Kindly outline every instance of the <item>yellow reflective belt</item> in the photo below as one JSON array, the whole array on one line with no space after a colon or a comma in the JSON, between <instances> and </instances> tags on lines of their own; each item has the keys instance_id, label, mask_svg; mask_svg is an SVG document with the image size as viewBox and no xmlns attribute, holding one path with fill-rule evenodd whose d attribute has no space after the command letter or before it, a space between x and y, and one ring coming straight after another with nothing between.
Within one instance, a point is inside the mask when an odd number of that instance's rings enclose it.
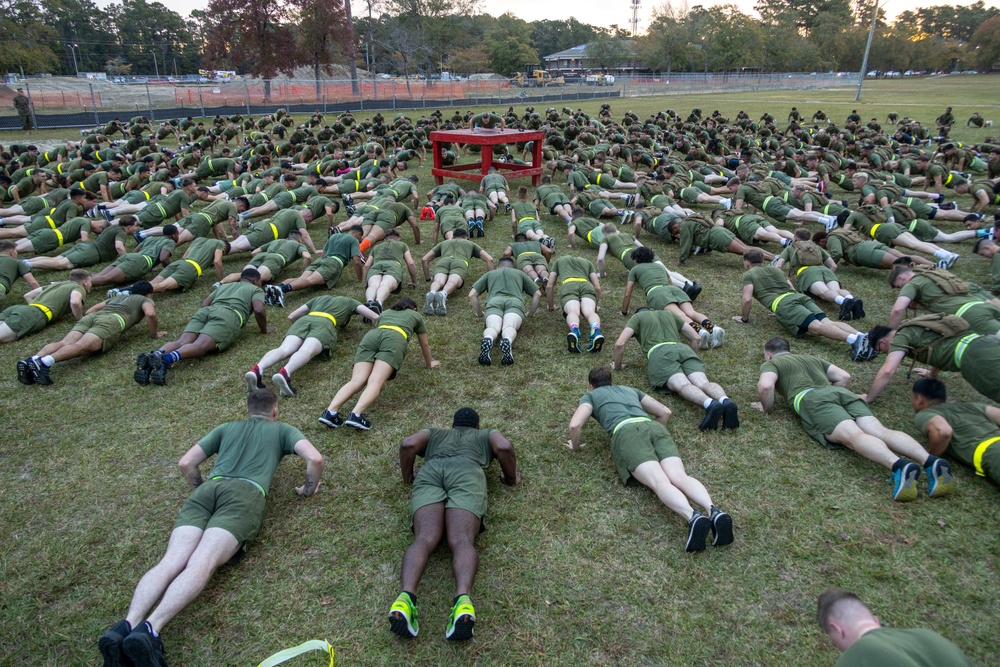
<instances>
[{"instance_id":1,"label":"yellow reflective belt","mask_svg":"<svg viewBox=\"0 0 1000 667\"><path fill-rule=\"evenodd\" d=\"M793 398L792 404L794 411L798 414L800 410L801 401L805 395L815 388L808 388L801 391Z\"/></svg>"},{"instance_id":2,"label":"yellow reflective belt","mask_svg":"<svg viewBox=\"0 0 1000 667\"><path fill-rule=\"evenodd\" d=\"M64 239L62 234L59 229L55 229L53 230L57 238L58 244L60 246L64 245Z\"/></svg>"},{"instance_id":3,"label":"yellow reflective belt","mask_svg":"<svg viewBox=\"0 0 1000 667\"><path fill-rule=\"evenodd\" d=\"M198 214L203 216L207 219L209 223L214 225L214 219L210 214L203 212L198 212Z\"/></svg>"},{"instance_id":4,"label":"yellow reflective belt","mask_svg":"<svg viewBox=\"0 0 1000 667\"><path fill-rule=\"evenodd\" d=\"M214 167L213 164L212 159L209 159L208 161L208 165L210 169L210 171L214 171Z\"/></svg>"},{"instance_id":5,"label":"yellow reflective belt","mask_svg":"<svg viewBox=\"0 0 1000 667\"><path fill-rule=\"evenodd\" d=\"M797 277L800 274L805 270L811 267L808 265L800 267L796 272Z\"/></svg>"},{"instance_id":6,"label":"yellow reflective belt","mask_svg":"<svg viewBox=\"0 0 1000 667\"><path fill-rule=\"evenodd\" d=\"M944 181L944 185L949 185L952 181L954 177L954 174L949 173L948 178Z\"/></svg>"},{"instance_id":7,"label":"yellow reflective belt","mask_svg":"<svg viewBox=\"0 0 1000 667\"><path fill-rule=\"evenodd\" d=\"M53 230L56 229L57 226L55 222L51 216L45 216L45 218L48 222L50 226Z\"/></svg>"},{"instance_id":8,"label":"yellow reflective belt","mask_svg":"<svg viewBox=\"0 0 1000 667\"><path fill-rule=\"evenodd\" d=\"M143 190L142 192L144 195L147 201L149 200L151 196L150 195L149 193Z\"/></svg>"},{"instance_id":9,"label":"yellow reflective belt","mask_svg":"<svg viewBox=\"0 0 1000 667\"><path fill-rule=\"evenodd\" d=\"M828 214L829 212L830 204L829 204L825 206L824 206L822 210L823 214Z\"/></svg>"},{"instance_id":10,"label":"yellow reflective belt","mask_svg":"<svg viewBox=\"0 0 1000 667\"><path fill-rule=\"evenodd\" d=\"M601 176L604 174L598 174L596 178L596 184L600 186Z\"/></svg>"},{"instance_id":11,"label":"yellow reflective belt","mask_svg":"<svg viewBox=\"0 0 1000 667\"><path fill-rule=\"evenodd\" d=\"M466 266L469 266L469 262L466 260L459 257L453 256L448 256L449 259L458 259L463 262Z\"/></svg>"},{"instance_id":12,"label":"yellow reflective belt","mask_svg":"<svg viewBox=\"0 0 1000 667\"><path fill-rule=\"evenodd\" d=\"M672 341L666 341L657 344L652 347L647 351L646 355L648 359L653 351L658 348L665 345L674 345L679 343Z\"/></svg>"},{"instance_id":13,"label":"yellow reflective belt","mask_svg":"<svg viewBox=\"0 0 1000 667\"><path fill-rule=\"evenodd\" d=\"M652 420L647 417L631 417L633 418L628 418L618 423L614 428L611 435L615 435L621 427L629 424L643 422L648 422Z\"/></svg>"},{"instance_id":14,"label":"yellow reflective belt","mask_svg":"<svg viewBox=\"0 0 1000 667\"><path fill-rule=\"evenodd\" d=\"M116 313L111 313L119 322L122 333L127 329L127 324L124 318L120 315Z\"/></svg>"},{"instance_id":15,"label":"yellow reflective belt","mask_svg":"<svg viewBox=\"0 0 1000 667\"><path fill-rule=\"evenodd\" d=\"M536 255L540 254L533 251L525 251L517 254L516 258L519 258L524 255L528 255L531 254Z\"/></svg>"},{"instance_id":16,"label":"yellow reflective belt","mask_svg":"<svg viewBox=\"0 0 1000 667\"><path fill-rule=\"evenodd\" d=\"M245 322L244 317L239 311L234 308L230 307L227 307L238 316L240 323L240 327L242 328Z\"/></svg>"},{"instance_id":17,"label":"yellow reflective belt","mask_svg":"<svg viewBox=\"0 0 1000 667\"><path fill-rule=\"evenodd\" d=\"M530 220L535 220L534 216L526 216L521 218L517 221L519 225L522 221Z\"/></svg>"},{"instance_id":18,"label":"yellow reflective belt","mask_svg":"<svg viewBox=\"0 0 1000 667\"><path fill-rule=\"evenodd\" d=\"M620 261L624 262L625 255L634 250L635 248L631 247L627 247L621 252L620 257Z\"/></svg>"},{"instance_id":19,"label":"yellow reflective belt","mask_svg":"<svg viewBox=\"0 0 1000 667\"><path fill-rule=\"evenodd\" d=\"M964 313L974 306L986 303L982 301L969 301L961 306L956 312L955 315L959 317L963 317Z\"/></svg>"},{"instance_id":20,"label":"yellow reflective belt","mask_svg":"<svg viewBox=\"0 0 1000 667\"><path fill-rule=\"evenodd\" d=\"M1000 437L994 437L978 444L975 450L973 458L973 463L977 476L986 476L982 466L982 460L988 448L999 441L1000 443Z\"/></svg>"},{"instance_id":21,"label":"yellow reflective belt","mask_svg":"<svg viewBox=\"0 0 1000 667\"><path fill-rule=\"evenodd\" d=\"M584 278L575 277L571 277L565 279L560 282L562 285L573 282L589 282L589 280Z\"/></svg>"},{"instance_id":22,"label":"yellow reflective belt","mask_svg":"<svg viewBox=\"0 0 1000 667\"><path fill-rule=\"evenodd\" d=\"M913 232L920 222L919 219L914 219L908 226L909 231Z\"/></svg>"},{"instance_id":23,"label":"yellow reflective belt","mask_svg":"<svg viewBox=\"0 0 1000 667\"><path fill-rule=\"evenodd\" d=\"M157 202L155 205L159 210L161 213L162 218L165 219L168 217L165 209L161 204Z\"/></svg>"},{"instance_id":24,"label":"yellow reflective belt","mask_svg":"<svg viewBox=\"0 0 1000 667\"><path fill-rule=\"evenodd\" d=\"M141 256L147 261L148 267L148 268L152 269L154 262L154 258L148 255L142 254L139 256Z\"/></svg>"},{"instance_id":25,"label":"yellow reflective belt","mask_svg":"<svg viewBox=\"0 0 1000 667\"><path fill-rule=\"evenodd\" d=\"M336 318L332 315L325 312L317 311L311 311L306 314L312 316L322 317L328 319L333 322L334 326L337 326L337 322Z\"/></svg>"},{"instance_id":26,"label":"yellow reflective belt","mask_svg":"<svg viewBox=\"0 0 1000 667\"><path fill-rule=\"evenodd\" d=\"M373 209L377 211L381 210L380 209L379 207L369 204L368 206Z\"/></svg>"},{"instance_id":27,"label":"yellow reflective belt","mask_svg":"<svg viewBox=\"0 0 1000 667\"><path fill-rule=\"evenodd\" d=\"M597 228L593 229L591 229L591 230L587 232L586 239L590 242L592 243L591 236L592 232Z\"/></svg>"},{"instance_id":28,"label":"yellow reflective belt","mask_svg":"<svg viewBox=\"0 0 1000 667\"><path fill-rule=\"evenodd\" d=\"M185 258L184 262L185 261L189 263L195 267L197 272L197 276L200 277L202 274L202 269L200 265L198 263L191 259Z\"/></svg>"},{"instance_id":29,"label":"yellow reflective belt","mask_svg":"<svg viewBox=\"0 0 1000 667\"><path fill-rule=\"evenodd\" d=\"M659 288L665 287L667 285L655 285L646 290L646 294L647 296L654 291Z\"/></svg>"},{"instance_id":30,"label":"yellow reflective belt","mask_svg":"<svg viewBox=\"0 0 1000 667\"><path fill-rule=\"evenodd\" d=\"M776 313L778 307L781 301L788 296L796 293L794 292L787 292L780 295L773 300L770 307L772 311Z\"/></svg>"},{"instance_id":31,"label":"yellow reflective belt","mask_svg":"<svg viewBox=\"0 0 1000 667\"><path fill-rule=\"evenodd\" d=\"M981 336L978 334L969 334L960 340L955 349L953 358L957 368L961 370L961 361L969 344Z\"/></svg>"},{"instance_id":32,"label":"yellow reflective belt","mask_svg":"<svg viewBox=\"0 0 1000 667\"><path fill-rule=\"evenodd\" d=\"M264 192L259 193L259 194L262 198L264 202L270 201L268 195Z\"/></svg>"},{"instance_id":33,"label":"yellow reflective belt","mask_svg":"<svg viewBox=\"0 0 1000 667\"><path fill-rule=\"evenodd\" d=\"M274 223L269 223L269 224L274 235L275 240L278 240L279 236L279 232L278 229Z\"/></svg>"},{"instance_id":34,"label":"yellow reflective belt","mask_svg":"<svg viewBox=\"0 0 1000 667\"><path fill-rule=\"evenodd\" d=\"M379 325L378 328L381 329L388 329L393 330L397 332L403 336L405 340L408 340L408 336L406 332L401 328L397 326L393 325Z\"/></svg>"},{"instance_id":35,"label":"yellow reflective belt","mask_svg":"<svg viewBox=\"0 0 1000 667\"><path fill-rule=\"evenodd\" d=\"M775 197L773 195L770 195L765 198L760 208L763 210L767 208L768 203Z\"/></svg>"},{"instance_id":36,"label":"yellow reflective belt","mask_svg":"<svg viewBox=\"0 0 1000 667\"><path fill-rule=\"evenodd\" d=\"M741 215L736 217L733 221L733 223L737 230L739 230L740 224L741 221L744 216Z\"/></svg>"},{"instance_id":37,"label":"yellow reflective belt","mask_svg":"<svg viewBox=\"0 0 1000 667\"><path fill-rule=\"evenodd\" d=\"M881 226L882 222L877 224L873 225L869 232L870 236L874 239L876 237L876 233L877 229Z\"/></svg>"},{"instance_id":38,"label":"yellow reflective belt","mask_svg":"<svg viewBox=\"0 0 1000 667\"><path fill-rule=\"evenodd\" d=\"M292 198L292 202L294 203L297 201L297 197L294 191L289 191L289 195L290 194Z\"/></svg>"},{"instance_id":39,"label":"yellow reflective belt","mask_svg":"<svg viewBox=\"0 0 1000 667\"><path fill-rule=\"evenodd\" d=\"M257 667L274 667L302 654L311 651L319 651L329 653L330 658L329 667L334 667L335 654L334 649L326 640L309 640L297 646L280 651L270 656L260 663Z\"/></svg>"},{"instance_id":40,"label":"yellow reflective belt","mask_svg":"<svg viewBox=\"0 0 1000 667\"><path fill-rule=\"evenodd\" d=\"M28 304L29 306L33 306L41 310L45 315L48 321L51 321L53 318L53 314L51 310L46 306L40 303L34 302Z\"/></svg>"},{"instance_id":41,"label":"yellow reflective belt","mask_svg":"<svg viewBox=\"0 0 1000 667\"><path fill-rule=\"evenodd\" d=\"M338 261L342 268L345 264L345 261L338 256L336 255L330 255L329 257Z\"/></svg>"}]
</instances>

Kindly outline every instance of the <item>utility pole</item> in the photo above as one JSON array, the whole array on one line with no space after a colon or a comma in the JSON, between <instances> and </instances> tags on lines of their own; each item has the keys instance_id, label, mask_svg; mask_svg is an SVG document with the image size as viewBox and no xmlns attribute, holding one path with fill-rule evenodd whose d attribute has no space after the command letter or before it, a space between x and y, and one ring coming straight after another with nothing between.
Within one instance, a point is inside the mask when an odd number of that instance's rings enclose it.
<instances>
[{"instance_id":1,"label":"utility pole","mask_svg":"<svg viewBox=\"0 0 1000 667\"><path fill-rule=\"evenodd\" d=\"M154 69L156 78L159 79L159 77L157 61L155 53L155 45L154 47L151 51L153 57L154 63Z\"/></svg>"},{"instance_id":2,"label":"utility pole","mask_svg":"<svg viewBox=\"0 0 1000 667\"><path fill-rule=\"evenodd\" d=\"M349 32L348 41L348 53L350 72L352 87L352 94L358 94L359 90L357 74L356 55L355 34L350 0L345 0L345 8L346 20Z\"/></svg>"},{"instance_id":3,"label":"utility pole","mask_svg":"<svg viewBox=\"0 0 1000 667\"><path fill-rule=\"evenodd\" d=\"M870 50L873 40L878 13L879 5L879 0L875 0L871 25L860 71L855 102L860 101L863 82L866 75Z\"/></svg>"},{"instance_id":4,"label":"utility pole","mask_svg":"<svg viewBox=\"0 0 1000 667\"><path fill-rule=\"evenodd\" d=\"M79 71L78 64L76 56L76 49L79 45L75 43L68 43L67 45L71 50L74 66L75 73L78 78L79 76Z\"/></svg>"},{"instance_id":5,"label":"utility pole","mask_svg":"<svg viewBox=\"0 0 1000 667\"><path fill-rule=\"evenodd\" d=\"M640 0L631 0L632 16L630 20L631 24L631 35L633 39L637 37L638 33Z\"/></svg>"}]
</instances>

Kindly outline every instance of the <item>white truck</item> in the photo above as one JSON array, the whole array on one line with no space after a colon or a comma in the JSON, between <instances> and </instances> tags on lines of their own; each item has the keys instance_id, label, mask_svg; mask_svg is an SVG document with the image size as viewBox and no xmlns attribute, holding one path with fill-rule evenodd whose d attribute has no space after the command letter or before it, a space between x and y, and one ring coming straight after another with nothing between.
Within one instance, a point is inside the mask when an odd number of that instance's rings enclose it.
<instances>
[{"instance_id":1,"label":"white truck","mask_svg":"<svg viewBox=\"0 0 1000 667\"><path fill-rule=\"evenodd\" d=\"M599 86L612 86L615 82L615 76L608 74L591 74L586 77L584 81L586 85Z\"/></svg>"}]
</instances>

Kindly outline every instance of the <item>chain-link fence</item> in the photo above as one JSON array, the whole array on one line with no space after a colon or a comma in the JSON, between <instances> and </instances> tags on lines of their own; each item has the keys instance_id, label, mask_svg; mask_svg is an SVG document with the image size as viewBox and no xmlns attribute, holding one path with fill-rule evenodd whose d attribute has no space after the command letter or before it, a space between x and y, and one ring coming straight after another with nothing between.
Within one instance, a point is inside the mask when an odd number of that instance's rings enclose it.
<instances>
[{"instance_id":1,"label":"chain-link fence","mask_svg":"<svg viewBox=\"0 0 1000 667\"><path fill-rule=\"evenodd\" d=\"M30 78L12 86L0 86L0 129L20 129L27 119L37 128L91 128L116 119L145 116L156 122L181 117L269 113L280 107L294 113L301 113L486 106L520 104L552 104L604 98L787 89L818 88L851 81L851 75L788 73L676 73L616 78L611 85L595 85L582 80L541 87L520 87L506 79L452 79L382 78L359 80L271 80L245 79L223 82L132 81L125 83L67 78ZM15 106L16 88L22 88L30 103L28 118L24 118Z\"/></svg>"}]
</instances>

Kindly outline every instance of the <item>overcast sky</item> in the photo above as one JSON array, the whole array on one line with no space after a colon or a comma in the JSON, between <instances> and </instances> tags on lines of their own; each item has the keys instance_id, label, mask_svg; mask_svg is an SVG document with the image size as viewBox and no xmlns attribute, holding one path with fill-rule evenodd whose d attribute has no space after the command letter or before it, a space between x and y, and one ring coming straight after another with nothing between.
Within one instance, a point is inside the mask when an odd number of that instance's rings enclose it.
<instances>
[{"instance_id":1,"label":"overcast sky","mask_svg":"<svg viewBox=\"0 0 1000 667\"><path fill-rule=\"evenodd\" d=\"M572 16L582 22L594 25L607 25L616 24L623 28L628 28L631 17L630 0L549 0L545 2L534 0L483 0L475 4L477 9L495 15L510 12L527 21L547 19L558 20ZM889 0L885 4L886 14L891 19L904 10L937 5L972 5L976 0L945 0L937 2L924 0ZM207 7L207 0L160 0L163 4L186 16L191 10ZM644 32L654 7L662 6L662 0L641 0L639 31ZM728 4L725 0L687 0L688 7L699 5L707 7ZM752 13L756 0L735 0L730 4L737 4L744 12ZM986 6L1000 7L1000 0L986 0ZM103 7L111 4L111 0L97 0L97 4ZM360 10L361 0L355 0L355 14ZM607 7L615 7L614 11L607 14Z\"/></svg>"}]
</instances>

